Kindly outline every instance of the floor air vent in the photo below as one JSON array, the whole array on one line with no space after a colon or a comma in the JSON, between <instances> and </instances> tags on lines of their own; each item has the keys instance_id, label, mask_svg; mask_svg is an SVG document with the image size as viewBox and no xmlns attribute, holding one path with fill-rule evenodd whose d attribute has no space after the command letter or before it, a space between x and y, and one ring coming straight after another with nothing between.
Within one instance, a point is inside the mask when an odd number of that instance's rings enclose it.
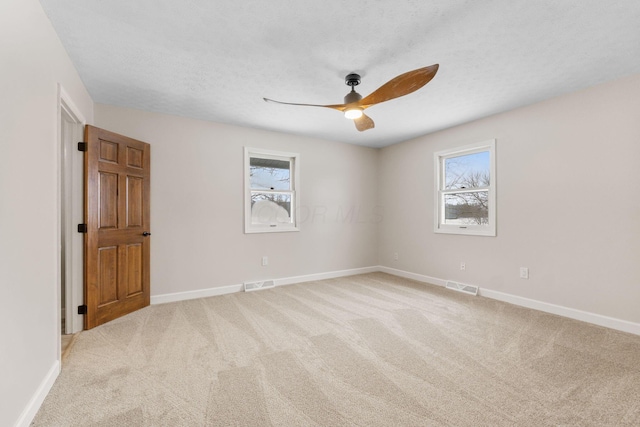
<instances>
[{"instance_id":1,"label":"floor air vent","mask_svg":"<svg viewBox=\"0 0 640 427\"><path fill-rule=\"evenodd\" d=\"M272 288L276 285L275 284L273 280L265 280L267 281L249 282L245 282L244 285L244 291L246 292Z\"/></svg>"},{"instance_id":2,"label":"floor air vent","mask_svg":"<svg viewBox=\"0 0 640 427\"><path fill-rule=\"evenodd\" d=\"M468 285L451 281L447 281L446 284L446 288L465 293L473 295L477 295L479 287L472 285Z\"/></svg>"}]
</instances>

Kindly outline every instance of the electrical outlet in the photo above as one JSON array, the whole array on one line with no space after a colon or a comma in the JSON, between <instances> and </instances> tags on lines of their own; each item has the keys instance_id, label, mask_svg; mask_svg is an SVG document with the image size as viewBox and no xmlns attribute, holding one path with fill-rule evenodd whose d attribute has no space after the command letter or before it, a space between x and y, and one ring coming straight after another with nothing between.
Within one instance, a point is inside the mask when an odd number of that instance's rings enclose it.
<instances>
[{"instance_id":1,"label":"electrical outlet","mask_svg":"<svg viewBox=\"0 0 640 427\"><path fill-rule=\"evenodd\" d=\"M529 269L526 267L520 267L520 278L523 279L529 279Z\"/></svg>"},{"instance_id":2,"label":"electrical outlet","mask_svg":"<svg viewBox=\"0 0 640 427\"><path fill-rule=\"evenodd\" d=\"M397 252L396 251L393 255L393 259L396 260L400 259L399 258L399 256Z\"/></svg>"},{"instance_id":3,"label":"electrical outlet","mask_svg":"<svg viewBox=\"0 0 640 427\"><path fill-rule=\"evenodd\" d=\"M465 262L460 262L460 270L462 271L466 270L466 266Z\"/></svg>"},{"instance_id":4,"label":"electrical outlet","mask_svg":"<svg viewBox=\"0 0 640 427\"><path fill-rule=\"evenodd\" d=\"M268 258L267 256L263 256L262 259L262 266L267 266L268 264Z\"/></svg>"}]
</instances>

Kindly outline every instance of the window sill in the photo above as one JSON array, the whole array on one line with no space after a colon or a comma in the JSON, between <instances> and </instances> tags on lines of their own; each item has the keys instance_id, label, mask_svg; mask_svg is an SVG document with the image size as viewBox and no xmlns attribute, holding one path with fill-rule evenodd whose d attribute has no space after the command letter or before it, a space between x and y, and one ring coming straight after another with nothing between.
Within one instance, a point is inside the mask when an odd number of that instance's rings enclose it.
<instances>
[{"instance_id":1,"label":"window sill","mask_svg":"<svg viewBox=\"0 0 640 427\"><path fill-rule=\"evenodd\" d=\"M268 233L279 233L294 232L298 232L301 230L297 227L292 226L284 227L286 226L266 227L261 227L252 226L248 227L245 227L245 234Z\"/></svg>"},{"instance_id":2,"label":"window sill","mask_svg":"<svg viewBox=\"0 0 640 427\"><path fill-rule=\"evenodd\" d=\"M496 237L496 232L495 228L484 228L484 229L472 227L464 228L459 227L461 226L441 226L434 229L434 233L443 234L451 234L464 235L477 236Z\"/></svg>"}]
</instances>

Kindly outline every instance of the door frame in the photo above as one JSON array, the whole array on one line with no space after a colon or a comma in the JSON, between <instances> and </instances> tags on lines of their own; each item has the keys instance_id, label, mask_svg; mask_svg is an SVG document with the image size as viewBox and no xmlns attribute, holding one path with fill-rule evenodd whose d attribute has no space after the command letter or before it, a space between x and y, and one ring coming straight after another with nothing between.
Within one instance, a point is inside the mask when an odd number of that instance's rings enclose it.
<instances>
[{"instance_id":1,"label":"door frame","mask_svg":"<svg viewBox=\"0 0 640 427\"><path fill-rule=\"evenodd\" d=\"M61 355L61 334L66 333L75 333L83 330L83 316L77 313L77 306L83 304L83 238L75 229L78 223L83 223L83 172L84 153L77 151L77 142L83 141L83 134L86 120L62 85L58 82L57 123L57 200L58 204L57 237L57 274L56 287L58 346L58 354ZM65 290L65 316L66 330L62 331L61 325L62 315L62 299L63 271ZM76 122L72 129L65 129L62 122L64 114Z\"/></svg>"}]
</instances>

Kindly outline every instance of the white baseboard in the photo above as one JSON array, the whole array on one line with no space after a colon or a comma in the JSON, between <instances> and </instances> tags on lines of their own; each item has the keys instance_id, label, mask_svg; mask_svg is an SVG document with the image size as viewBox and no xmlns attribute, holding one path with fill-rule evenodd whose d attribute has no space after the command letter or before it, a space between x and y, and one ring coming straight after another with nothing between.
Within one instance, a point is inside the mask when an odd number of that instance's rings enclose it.
<instances>
[{"instance_id":1,"label":"white baseboard","mask_svg":"<svg viewBox=\"0 0 640 427\"><path fill-rule=\"evenodd\" d=\"M151 304L159 304L209 297L222 295L239 292L244 288L242 284L237 285L230 285L226 286L209 288L198 290L173 293L151 296Z\"/></svg>"},{"instance_id":2,"label":"white baseboard","mask_svg":"<svg viewBox=\"0 0 640 427\"><path fill-rule=\"evenodd\" d=\"M24 409L22 413L14 425L16 427L27 427L30 425L54 383L60 372L60 361L57 359L53 365L45 376L40 385Z\"/></svg>"},{"instance_id":3,"label":"white baseboard","mask_svg":"<svg viewBox=\"0 0 640 427\"><path fill-rule=\"evenodd\" d=\"M479 295L489 298L510 303L516 305L541 311L609 328L638 335L640 335L640 324L624 320L575 309L518 296L497 291L480 288Z\"/></svg>"},{"instance_id":4,"label":"white baseboard","mask_svg":"<svg viewBox=\"0 0 640 427\"><path fill-rule=\"evenodd\" d=\"M192 299L223 295L239 292L243 291L243 284L238 284L192 291L181 292L151 296L151 304L158 304L188 300ZM374 272L380 271L377 266L314 274L284 278L274 279L275 286L280 286L312 281L343 277Z\"/></svg>"},{"instance_id":5,"label":"white baseboard","mask_svg":"<svg viewBox=\"0 0 640 427\"><path fill-rule=\"evenodd\" d=\"M401 277L435 285L443 287L447 286L446 285L446 280L440 279L433 277L409 272L384 266L378 266L378 271Z\"/></svg>"},{"instance_id":6,"label":"white baseboard","mask_svg":"<svg viewBox=\"0 0 640 427\"><path fill-rule=\"evenodd\" d=\"M480 288L479 295L485 297L540 311L565 317L633 334L640 335L640 323L636 323L567 307L532 299L483 288ZM383 266L379 266L378 271L422 282L441 286L445 286L446 280L395 269Z\"/></svg>"},{"instance_id":7,"label":"white baseboard","mask_svg":"<svg viewBox=\"0 0 640 427\"><path fill-rule=\"evenodd\" d=\"M293 284L314 281L323 280L369 273L381 271L376 265L372 267L368 267L344 270L323 273L319 273L301 276L297 276L286 278L276 279L275 282L276 286L280 286Z\"/></svg>"}]
</instances>

